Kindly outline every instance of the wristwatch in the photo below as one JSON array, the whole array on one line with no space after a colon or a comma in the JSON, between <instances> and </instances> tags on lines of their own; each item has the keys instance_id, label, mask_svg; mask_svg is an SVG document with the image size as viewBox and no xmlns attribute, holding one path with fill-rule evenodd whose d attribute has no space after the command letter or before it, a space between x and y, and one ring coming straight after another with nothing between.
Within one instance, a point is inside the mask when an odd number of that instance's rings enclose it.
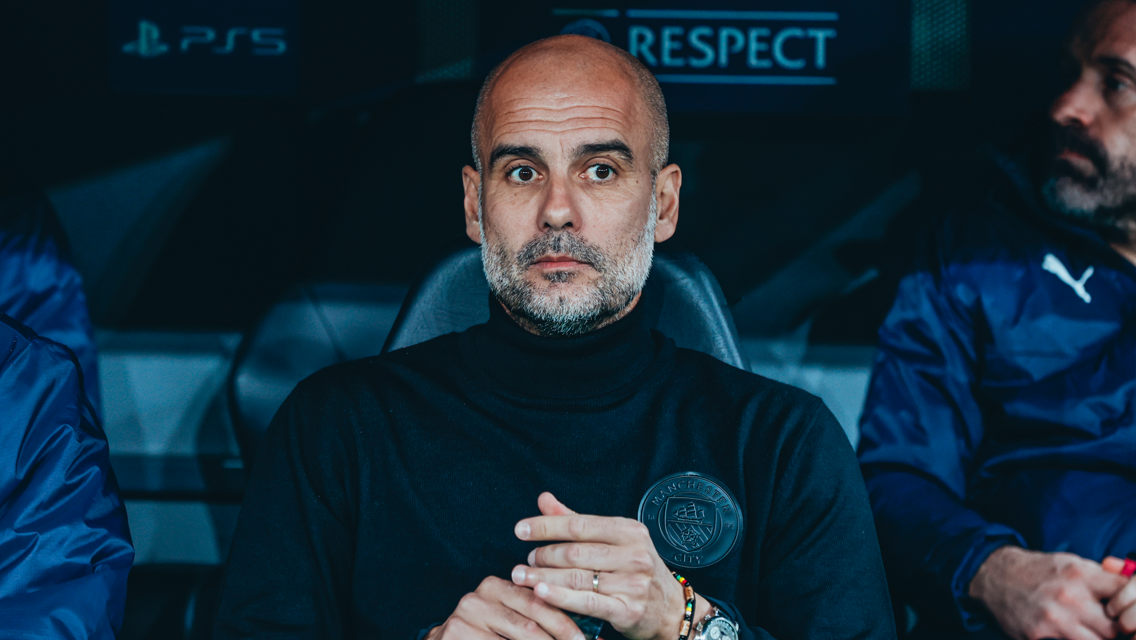
<instances>
[{"instance_id":1,"label":"wristwatch","mask_svg":"<svg viewBox=\"0 0 1136 640\"><path fill-rule=\"evenodd\" d=\"M690 640L739 640L739 625L724 614L716 605L695 627L695 633Z\"/></svg>"}]
</instances>

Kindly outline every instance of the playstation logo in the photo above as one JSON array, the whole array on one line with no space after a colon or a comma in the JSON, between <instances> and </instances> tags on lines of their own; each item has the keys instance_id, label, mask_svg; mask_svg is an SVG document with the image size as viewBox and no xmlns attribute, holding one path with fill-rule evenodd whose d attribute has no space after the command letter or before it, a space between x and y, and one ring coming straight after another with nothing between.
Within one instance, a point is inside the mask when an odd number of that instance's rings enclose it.
<instances>
[{"instance_id":1,"label":"playstation logo","mask_svg":"<svg viewBox=\"0 0 1136 640\"><path fill-rule=\"evenodd\" d=\"M138 26L138 39L123 46L122 51L127 54L135 54L145 58L155 57L166 53L169 49L168 45L161 42L159 26L146 20L140 20Z\"/></svg>"}]
</instances>

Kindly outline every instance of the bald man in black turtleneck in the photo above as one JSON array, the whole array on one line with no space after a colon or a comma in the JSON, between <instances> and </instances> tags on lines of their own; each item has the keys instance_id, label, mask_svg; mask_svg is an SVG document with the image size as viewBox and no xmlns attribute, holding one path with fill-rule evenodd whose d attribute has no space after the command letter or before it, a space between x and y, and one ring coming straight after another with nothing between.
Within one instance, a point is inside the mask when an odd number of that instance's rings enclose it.
<instances>
[{"instance_id":1,"label":"bald man in black turtleneck","mask_svg":"<svg viewBox=\"0 0 1136 640\"><path fill-rule=\"evenodd\" d=\"M251 479L229 559L216 637L578 640L598 620L605 639L893 638L894 628L872 518L852 449L826 407L812 396L681 348L646 325L640 299L655 244L671 237L677 221L681 171L667 164L668 127L662 95L651 73L625 52L593 39L564 35L525 46L494 70L483 87L472 129L476 168L464 168L466 232L479 243L491 291L489 323L385 355L331 367L300 383L273 420Z\"/></svg>"}]
</instances>

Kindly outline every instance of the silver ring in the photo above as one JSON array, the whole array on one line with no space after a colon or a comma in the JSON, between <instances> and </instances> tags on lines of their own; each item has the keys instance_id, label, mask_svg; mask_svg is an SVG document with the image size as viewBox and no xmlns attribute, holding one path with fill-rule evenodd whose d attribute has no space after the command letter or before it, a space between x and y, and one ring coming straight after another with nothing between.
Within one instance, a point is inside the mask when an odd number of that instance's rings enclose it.
<instances>
[{"instance_id":1,"label":"silver ring","mask_svg":"<svg viewBox=\"0 0 1136 640\"><path fill-rule=\"evenodd\" d=\"M599 572L594 572L592 583L593 592L599 593Z\"/></svg>"}]
</instances>

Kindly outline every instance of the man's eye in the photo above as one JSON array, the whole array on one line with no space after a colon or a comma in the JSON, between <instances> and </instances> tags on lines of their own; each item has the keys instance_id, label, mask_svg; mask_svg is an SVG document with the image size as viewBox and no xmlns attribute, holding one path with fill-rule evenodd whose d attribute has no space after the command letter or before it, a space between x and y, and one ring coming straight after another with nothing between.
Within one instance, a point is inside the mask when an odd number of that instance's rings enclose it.
<instances>
[{"instance_id":1,"label":"man's eye","mask_svg":"<svg viewBox=\"0 0 1136 640\"><path fill-rule=\"evenodd\" d=\"M1119 91L1128 87L1127 82L1121 78L1114 76L1109 76L1105 78L1104 83L1107 90L1112 91Z\"/></svg>"},{"instance_id":2,"label":"man's eye","mask_svg":"<svg viewBox=\"0 0 1136 640\"><path fill-rule=\"evenodd\" d=\"M521 166L514 169L510 172L510 176L515 180L519 182L526 183L531 181L537 176L533 168L528 166Z\"/></svg>"},{"instance_id":3,"label":"man's eye","mask_svg":"<svg viewBox=\"0 0 1136 640\"><path fill-rule=\"evenodd\" d=\"M595 181L600 182L606 181L616 174L611 166L604 164L597 164L588 168L587 173L590 178Z\"/></svg>"}]
</instances>

